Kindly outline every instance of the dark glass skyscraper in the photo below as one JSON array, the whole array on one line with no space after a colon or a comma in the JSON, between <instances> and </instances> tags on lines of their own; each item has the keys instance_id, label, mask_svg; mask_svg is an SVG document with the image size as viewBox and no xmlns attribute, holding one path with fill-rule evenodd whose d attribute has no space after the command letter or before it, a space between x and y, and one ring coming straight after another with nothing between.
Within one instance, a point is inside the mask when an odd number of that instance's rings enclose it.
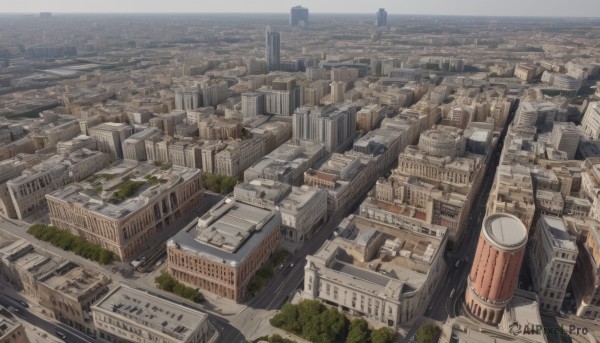
<instances>
[{"instance_id":1,"label":"dark glass skyscraper","mask_svg":"<svg viewBox=\"0 0 600 343\"><path fill-rule=\"evenodd\" d=\"M280 33L272 31L270 26L267 26L266 32L265 51L265 57L267 64L268 71L278 70L280 65Z\"/></svg>"},{"instance_id":2,"label":"dark glass skyscraper","mask_svg":"<svg viewBox=\"0 0 600 343\"><path fill-rule=\"evenodd\" d=\"M387 13L384 8L380 8L376 15L376 26L381 27L387 26Z\"/></svg>"},{"instance_id":3,"label":"dark glass skyscraper","mask_svg":"<svg viewBox=\"0 0 600 343\"><path fill-rule=\"evenodd\" d=\"M305 8L301 6L295 6L290 9L290 26L308 26L309 20L309 12L308 8Z\"/></svg>"}]
</instances>

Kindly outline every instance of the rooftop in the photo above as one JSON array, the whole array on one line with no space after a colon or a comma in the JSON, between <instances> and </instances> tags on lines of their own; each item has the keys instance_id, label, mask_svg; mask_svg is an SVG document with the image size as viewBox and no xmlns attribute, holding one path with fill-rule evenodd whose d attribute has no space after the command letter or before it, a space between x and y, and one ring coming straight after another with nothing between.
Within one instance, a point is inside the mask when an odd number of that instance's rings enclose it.
<instances>
[{"instance_id":1,"label":"rooftop","mask_svg":"<svg viewBox=\"0 0 600 343\"><path fill-rule=\"evenodd\" d=\"M522 247L526 243L528 235L527 230L523 224L519 219L512 215L501 213L489 215L483 222L484 229L484 233L492 244L499 246L501 249L512 250L516 250Z\"/></svg>"},{"instance_id":2,"label":"rooftop","mask_svg":"<svg viewBox=\"0 0 600 343\"><path fill-rule=\"evenodd\" d=\"M113 317L121 317L138 323L148 328L161 332L166 335L177 339L181 341L187 341L197 331L198 327L203 325L208 319L206 314L152 295L147 292L120 285L97 303L94 307L110 312Z\"/></svg>"},{"instance_id":3,"label":"rooftop","mask_svg":"<svg viewBox=\"0 0 600 343\"><path fill-rule=\"evenodd\" d=\"M567 231L566 227L562 218L555 217L544 215L539 219L543 221L543 225L546 229L551 242L555 248L559 248L572 251L577 252L578 250L574 241L571 237Z\"/></svg>"},{"instance_id":4,"label":"rooftop","mask_svg":"<svg viewBox=\"0 0 600 343\"><path fill-rule=\"evenodd\" d=\"M149 163L140 163L133 161L122 161L102 170L95 175L82 182L69 185L61 189L48 194L47 196L85 208L100 215L115 219L123 218L145 206L151 199L171 188L190 179L201 172L197 169L191 169L179 166L172 166L167 170ZM128 180L142 183L134 193L116 204L108 202L121 185ZM94 189L100 186L101 192L97 193ZM158 181L150 182L153 177Z\"/></svg>"},{"instance_id":5,"label":"rooftop","mask_svg":"<svg viewBox=\"0 0 600 343\"><path fill-rule=\"evenodd\" d=\"M92 290L109 283L109 279L106 275L74 265L69 268L65 268L47 276L41 281L50 288L71 296L76 299L81 296Z\"/></svg>"},{"instance_id":6,"label":"rooftop","mask_svg":"<svg viewBox=\"0 0 600 343\"><path fill-rule=\"evenodd\" d=\"M236 266L244 260L259 244L275 230L279 229L281 218L279 212L270 211L235 201L228 198L217 204L201 217L194 221L170 239L167 244L221 263L227 263Z\"/></svg>"}]
</instances>

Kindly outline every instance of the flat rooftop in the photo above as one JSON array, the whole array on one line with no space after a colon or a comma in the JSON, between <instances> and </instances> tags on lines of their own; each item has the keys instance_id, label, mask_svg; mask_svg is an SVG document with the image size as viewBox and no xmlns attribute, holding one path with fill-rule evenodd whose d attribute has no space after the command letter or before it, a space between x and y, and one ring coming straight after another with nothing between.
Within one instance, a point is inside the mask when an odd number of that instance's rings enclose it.
<instances>
[{"instance_id":1,"label":"flat rooftop","mask_svg":"<svg viewBox=\"0 0 600 343\"><path fill-rule=\"evenodd\" d=\"M502 213L497 213L489 216L485 219L483 224L484 228L484 232L491 242L494 243L503 249L516 250L526 243L528 235L527 230L521 221L514 216Z\"/></svg>"},{"instance_id":2,"label":"flat rooftop","mask_svg":"<svg viewBox=\"0 0 600 343\"><path fill-rule=\"evenodd\" d=\"M53 289L76 298L93 289L108 283L109 281L108 277L100 273L74 265L63 274L58 273L54 273L41 280L44 284Z\"/></svg>"},{"instance_id":3,"label":"flat rooftop","mask_svg":"<svg viewBox=\"0 0 600 343\"><path fill-rule=\"evenodd\" d=\"M216 205L203 216L193 221L185 228L175 235L166 243L170 246L175 246L187 252L201 256L220 263L236 266L244 260L265 239L275 230L279 230L281 219L279 212L270 211L235 201L231 199L225 199Z\"/></svg>"},{"instance_id":4,"label":"flat rooftop","mask_svg":"<svg viewBox=\"0 0 600 343\"><path fill-rule=\"evenodd\" d=\"M577 252L578 250L574 241L571 237L567 231L566 227L562 218L555 217L544 215L540 219L544 221L548 233L552 243L554 247L572 251Z\"/></svg>"},{"instance_id":5,"label":"flat rooftop","mask_svg":"<svg viewBox=\"0 0 600 343\"><path fill-rule=\"evenodd\" d=\"M112 313L112 317L119 317L136 322L145 327L158 331L182 341L187 341L208 318L206 314L172 302L151 295L146 292L120 285L93 306Z\"/></svg>"},{"instance_id":6,"label":"flat rooftop","mask_svg":"<svg viewBox=\"0 0 600 343\"><path fill-rule=\"evenodd\" d=\"M221 214L218 207L214 208L215 212L210 212L201 217L198 222L196 240L206 244L209 244L232 253L238 250L241 245L252 235L255 230L260 230L260 226L273 215L271 211L240 203L234 202L229 203L225 202L222 206L232 205Z\"/></svg>"},{"instance_id":7,"label":"flat rooftop","mask_svg":"<svg viewBox=\"0 0 600 343\"><path fill-rule=\"evenodd\" d=\"M114 219L123 218L145 206L151 199L157 196L200 173L199 169L192 169L179 166L171 166L167 171L148 163L139 164L132 161L123 161L100 171L93 176L81 182L72 184L48 194L48 196L82 207L101 215ZM142 183L134 193L120 202L113 204L108 202L114 192L118 190L120 185L125 182L125 178ZM101 190L98 194L94 190L96 186L101 186ZM151 182L150 178L155 178L157 182Z\"/></svg>"}]
</instances>

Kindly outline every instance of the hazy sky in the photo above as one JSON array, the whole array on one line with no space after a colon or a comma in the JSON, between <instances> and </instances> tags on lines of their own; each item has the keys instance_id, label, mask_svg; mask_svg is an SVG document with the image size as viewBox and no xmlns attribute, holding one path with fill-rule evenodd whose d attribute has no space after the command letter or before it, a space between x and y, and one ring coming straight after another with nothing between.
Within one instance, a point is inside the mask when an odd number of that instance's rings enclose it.
<instances>
[{"instance_id":1,"label":"hazy sky","mask_svg":"<svg viewBox=\"0 0 600 343\"><path fill-rule=\"evenodd\" d=\"M225 12L271 12L280 13L287 12L291 6L302 5L309 8L310 12L347 13L373 13L380 7L384 7L391 14L489 15L518 16L600 16L600 1L596 0L433 0L377 0L373 1L355 0L303 0L299 1L277 0L151 0L0 0L0 13L13 12L38 12L42 11L59 12L166 12L200 12L204 13Z\"/></svg>"}]
</instances>

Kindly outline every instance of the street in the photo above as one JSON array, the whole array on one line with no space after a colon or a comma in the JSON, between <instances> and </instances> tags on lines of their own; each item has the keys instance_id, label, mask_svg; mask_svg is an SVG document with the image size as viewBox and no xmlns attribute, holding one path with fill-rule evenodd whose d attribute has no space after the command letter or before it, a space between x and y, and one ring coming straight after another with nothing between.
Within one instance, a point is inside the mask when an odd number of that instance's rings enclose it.
<instances>
[{"instance_id":1,"label":"street","mask_svg":"<svg viewBox=\"0 0 600 343\"><path fill-rule=\"evenodd\" d=\"M28 322L35 327L39 328L55 336L57 331L61 332L66 335L66 341L70 343L92 343L96 341L93 338L85 335L77 330L71 328L61 323L59 324L54 323L42 318L31 312L17 301L17 300L7 296L4 289L0 297L0 305L6 308L11 307L18 310L12 313L22 321ZM61 339L57 337L54 338L60 341Z\"/></svg>"}]
</instances>

